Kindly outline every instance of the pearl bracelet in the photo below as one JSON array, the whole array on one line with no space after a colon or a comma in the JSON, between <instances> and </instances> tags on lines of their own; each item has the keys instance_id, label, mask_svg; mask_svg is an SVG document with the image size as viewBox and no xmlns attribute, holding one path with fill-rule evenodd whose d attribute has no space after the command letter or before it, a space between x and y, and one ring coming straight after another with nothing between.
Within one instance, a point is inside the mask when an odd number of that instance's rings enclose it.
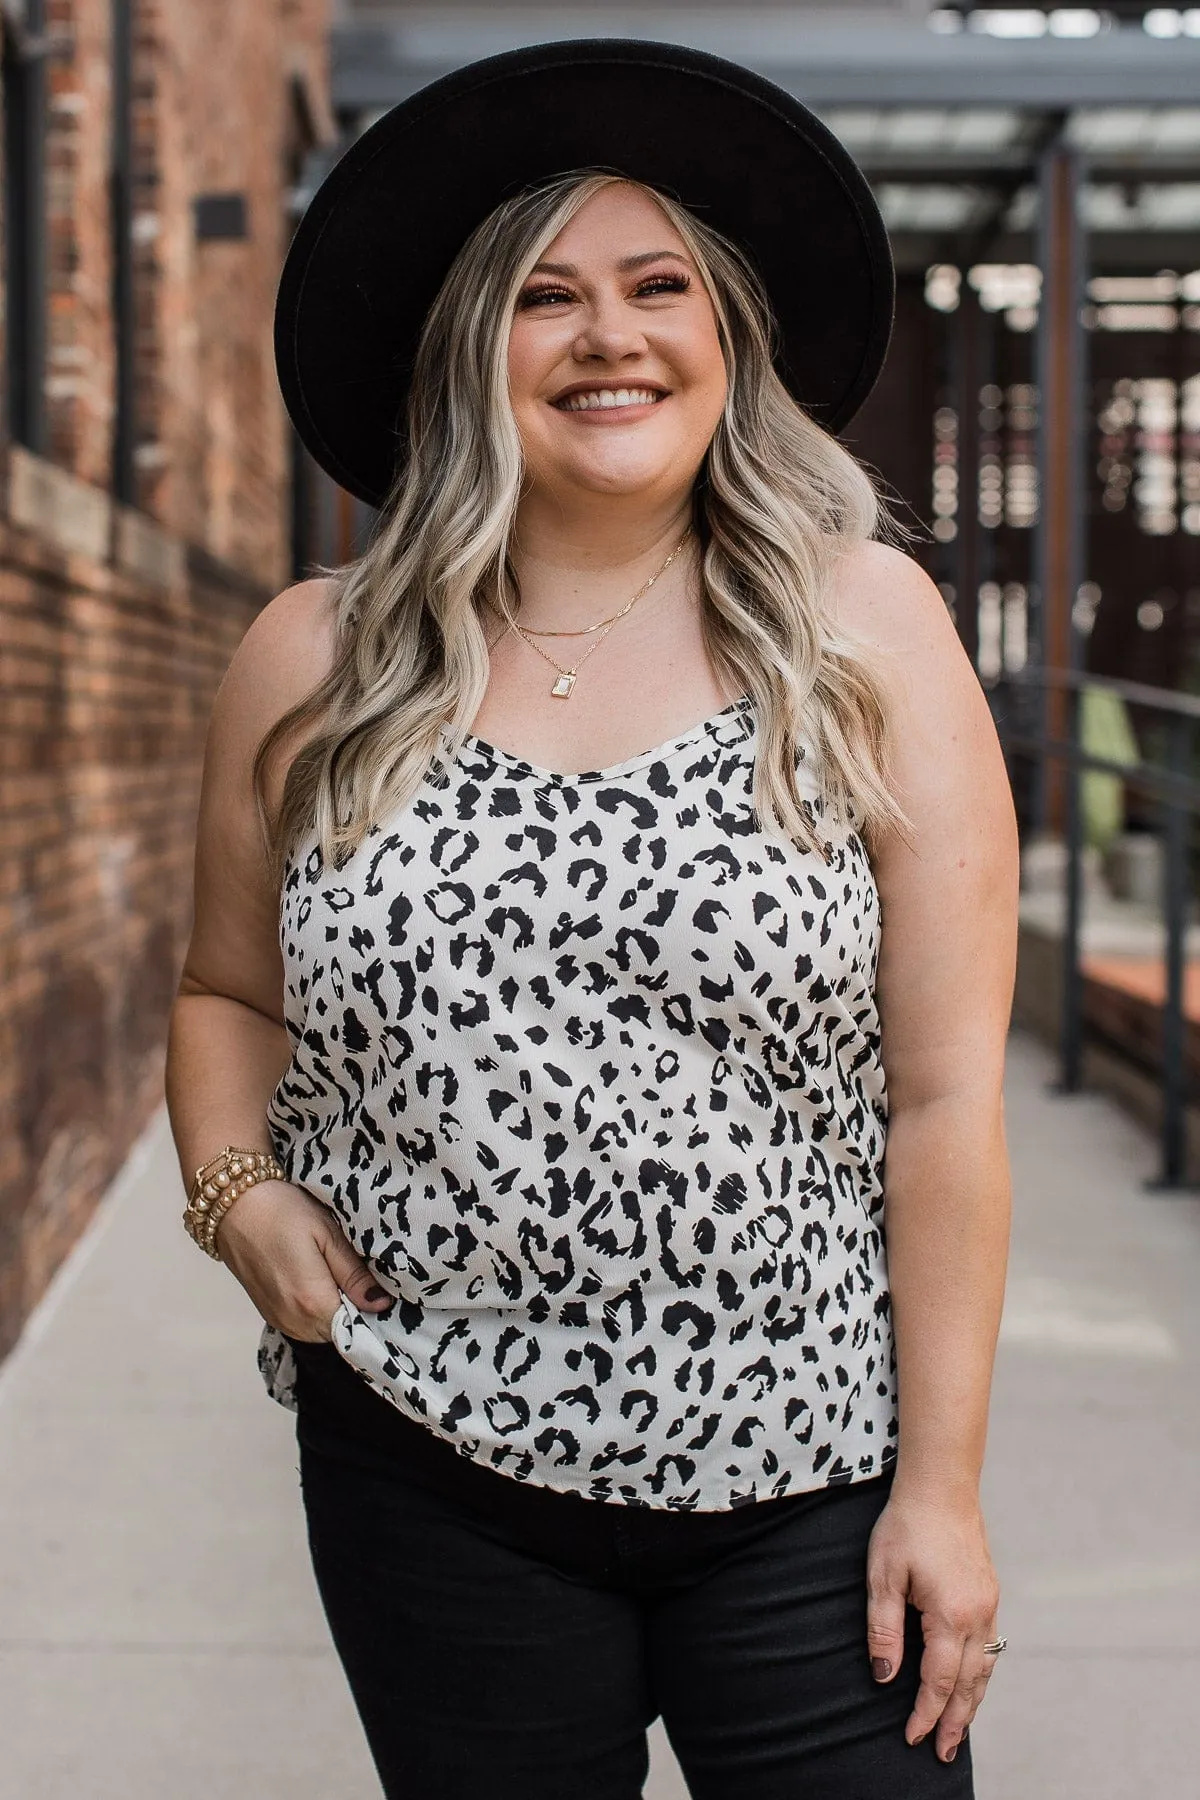
<instances>
[{"instance_id":1,"label":"pearl bracelet","mask_svg":"<svg viewBox=\"0 0 1200 1800\"><path fill-rule=\"evenodd\" d=\"M229 1146L197 1170L182 1218L186 1229L195 1242L214 1259L220 1259L216 1244L217 1231L225 1214L236 1199L251 1186L265 1180L288 1180L286 1172L272 1153L259 1150Z\"/></svg>"}]
</instances>

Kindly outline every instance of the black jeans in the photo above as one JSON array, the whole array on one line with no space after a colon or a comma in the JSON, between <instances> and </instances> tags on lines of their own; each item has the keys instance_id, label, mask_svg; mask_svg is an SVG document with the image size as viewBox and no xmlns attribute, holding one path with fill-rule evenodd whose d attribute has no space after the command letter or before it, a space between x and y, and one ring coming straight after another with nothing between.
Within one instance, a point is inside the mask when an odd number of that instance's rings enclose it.
<instances>
[{"instance_id":1,"label":"black jeans","mask_svg":"<svg viewBox=\"0 0 1200 1800\"><path fill-rule=\"evenodd\" d=\"M518 1482L470 1462L374 1394L328 1345L298 1345L300 1469L318 1590L389 1800L638 1800L647 1771L646 1726L660 1714L695 1800L967 1800L973 1793L968 1743L949 1766L935 1758L932 1734L918 1747L907 1746L902 1731L915 1696L922 1639L912 1610L902 1673L886 1687L871 1680L865 1642L865 1560L868 1535L888 1495L888 1476L717 1513L680 1514L601 1503Z\"/></svg>"}]
</instances>

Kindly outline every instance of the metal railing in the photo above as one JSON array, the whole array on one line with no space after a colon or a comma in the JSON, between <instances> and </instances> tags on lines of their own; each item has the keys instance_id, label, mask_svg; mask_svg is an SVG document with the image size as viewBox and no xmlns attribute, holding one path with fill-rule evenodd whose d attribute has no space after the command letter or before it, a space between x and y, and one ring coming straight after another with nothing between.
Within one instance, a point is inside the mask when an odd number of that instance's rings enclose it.
<instances>
[{"instance_id":1,"label":"metal railing","mask_svg":"<svg viewBox=\"0 0 1200 1800\"><path fill-rule=\"evenodd\" d=\"M1192 820L1200 810L1200 782L1193 774L1194 733L1200 722L1200 697L1067 669L1030 668L993 689L993 708L1011 777L1014 757L1030 758L1034 772L1034 813L1043 815L1052 768L1062 769L1062 814L1066 851L1065 912L1062 951L1062 1006L1059 1033L1060 1080L1063 1091L1076 1092L1081 1083L1084 1030L1084 974L1082 963L1084 817L1080 782L1087 771L1114 776L1153 803L1158 813L1164 854L1160 911L1165 933L1165 990L1162 1011L1160 1165L1157 1186L1177 1188L1187 1184L1187 1027L1185 1007L1186 939L1191 888L1190 854ZM1085 751L1081 739L1081 695L1085 689L1108 691L1133 707L1154 713L1165 739L1163 760L1128 765ZM1060 720L1051 722L1051 695L1060 694ZM1053 723L1061 725L1061 735L1053 735Z\"/></svg>"}]
</instances>

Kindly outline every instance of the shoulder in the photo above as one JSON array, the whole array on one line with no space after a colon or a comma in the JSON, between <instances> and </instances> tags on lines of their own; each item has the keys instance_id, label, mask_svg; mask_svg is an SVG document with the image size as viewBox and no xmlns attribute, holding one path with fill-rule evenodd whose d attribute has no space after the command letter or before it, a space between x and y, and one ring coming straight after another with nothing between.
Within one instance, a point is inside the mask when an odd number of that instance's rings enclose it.
<instances>
[{"instance_id":1,"label":"shoulder","mask_svg":"<svg viewBox=\"0 0 1200 1800\"><path fill-rule=\"evenodd\" d=\"M938 588L913 557L884 544L872 541L857 546L844 554L835 567L831 596L835 621L851 636L880 651L904 652L957 638L946 604Z\"/></svg>"},{"instance_id":2,"label":"shoulder","mask_svg":"<svg viewBox=\"0 0 1200 1800\"><path fill-rule=\"evenodd\" d=\"M227 704L246 703L258 717L271 712L276 719L318 685L332 668L336 649L336 605L339 583L323 578L301 582L282 591L261 610L244 634L221 685L220 698Z\"/></svg>"},{"instance_id":3,"label":"shoulder","mask_svg":"<svg viewBox=\"0 0 1200 1800\"><path fill-rule=\"evenodd\" d=\"M330 579L304 581L283 591L264 607L247 629L223 677L214 700L208 734L208 758L212 768L241 785L247 778L260 744L278 721L319 686L332 667L336 652L336 602L339 583ZM315 722L276 746L266 773L269 794L277 795L289 762L314 729Z\"/></svg>"},{"instance_id":4,"label":"shoulder","mask_svg":"<svg viewBox=\"0 0 1200 1800\"><path fill-rule=\"evenodd\" d=\"M940 711L949 703L977 706L982 699L979 683L940 590L912 557L881 543L869 542L848 551L836 566L830 599L833 624L865 653L881 689L890 702L894 720L913 707Z\"/></svg>"},{"instance_id":5,"label":"shoulder","mask_svg":"<svg viewBox=\"0 0 1200 1800\"><path fill-rule=\"evenodd\" d=\"M860 649L876 683L887 717L890 771L899 798L926 859L940 840L957 846L980 832L990 841L979 859L993 870L1007 869L1013 838L1013 808L1006 770L987 697L939 589L909 556L873 542L848 553L837 572L831 603L836 628ZM882 857L885 872L912 867L908 858ZM882 843L907 841L902 833L891 833Z\"/></svg>"}]
</instances>

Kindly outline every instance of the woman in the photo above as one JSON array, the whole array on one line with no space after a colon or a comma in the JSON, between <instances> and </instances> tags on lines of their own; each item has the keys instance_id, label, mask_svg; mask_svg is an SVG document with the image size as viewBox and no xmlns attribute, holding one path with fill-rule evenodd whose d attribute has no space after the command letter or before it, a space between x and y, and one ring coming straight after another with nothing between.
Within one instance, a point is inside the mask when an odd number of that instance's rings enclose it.
<instances>
[{"instance_id":1,"label":"woman","mask_svg":"<svg viewBox=\"0 0 1200 1800\"><path fill-rule=\"evenodd\" d=\"M213 708L199 833L195 930L173 1019L168 1098L190 1189L189 1228L240 1280L266 1322L261 1360L272 1393L297 1407L303 1493L320 1593L388 1796L633 1800L646 1776L646 1724L661 1713L695 1800L894 1799L971 1794L966 1732L1003 1642L977 1490L1008 1227L1000 1078L1013 971L1016 864L1012 809L988 711L938 595L910 559L877 543L872 484L829 433L870 388L886 343L891 267L867 188L839 147L801 107L743 70L670 47L606 43L541 47L465 70L387 115L334 171L301 228L281 290L277 343L288 406L313 454L382 513L372 545L347 571L288 590L250 628Z\"/></svg>"}]
</instances>

